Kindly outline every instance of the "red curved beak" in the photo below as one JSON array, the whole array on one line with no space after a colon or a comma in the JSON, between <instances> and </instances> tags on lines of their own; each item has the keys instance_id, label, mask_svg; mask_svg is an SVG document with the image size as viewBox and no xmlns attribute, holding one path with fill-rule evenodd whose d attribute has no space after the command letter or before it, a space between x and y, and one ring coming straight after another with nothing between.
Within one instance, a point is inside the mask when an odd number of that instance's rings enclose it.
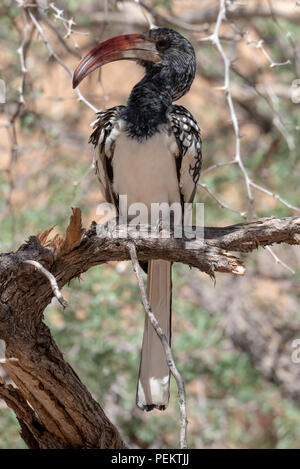
<instances>
[{"instance_id":1,"label":"red curved beak","mask_svg":"<svg viewBox=\"0 0 300 469\"><path fill-rule=\"evenodd\" d=\"M146 40L142 34L129 34L127 35L118 36L101 43L93 49L84 57L75 70L73 76L73 88L76 88L83 79L90 73L96 69L107 63L119 60L141 60L153 62L161 62L161 59L153 42Z\"/></svg>"}]
</instances>

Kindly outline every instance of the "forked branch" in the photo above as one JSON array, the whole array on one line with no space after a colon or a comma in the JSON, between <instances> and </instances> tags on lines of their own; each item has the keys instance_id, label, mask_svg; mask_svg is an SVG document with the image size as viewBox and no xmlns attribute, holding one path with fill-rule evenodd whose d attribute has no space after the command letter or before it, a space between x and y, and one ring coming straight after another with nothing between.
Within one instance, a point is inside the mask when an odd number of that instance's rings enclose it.
<instances>
[{"instance_id":1,"label":"forked branch","mask_svg":"<svg viewBox=\"0 0 300 469\"><path fill-rule=\"evenodd\" d=\"M221 228L204 228L204 238L192 240L174 237L172 232L157 233L150 237L145 226L139 231L120 225L117 235L109 230L100 237L95 223L87 230L83 230L81 224L81 211L74 208L66 236L55 235L51 240L51 228L40 234L33 236L14 253L0 254L0 338L6 342L6 357L1 364L17 387L18 390L0 382L0 395L15 412L21 426L21 436L31 448L125 448L124 444L116 428L108 419L100 406L93 398L61 354L43 320L44 310L55 294L59 296L63 286L93 266L112 261L129 260L133 257L136 266L135 252L139 260L161 259L184 263L207 273L213 277L217 271L240 275L246 271L242 260L231 252L245 252L276 243L300 244L300 217L276 219L272 217ZM184 441L186 419L182 417L182 445ZM43 266L37 270L27 263Z\"/></svg>"}]
</instances>

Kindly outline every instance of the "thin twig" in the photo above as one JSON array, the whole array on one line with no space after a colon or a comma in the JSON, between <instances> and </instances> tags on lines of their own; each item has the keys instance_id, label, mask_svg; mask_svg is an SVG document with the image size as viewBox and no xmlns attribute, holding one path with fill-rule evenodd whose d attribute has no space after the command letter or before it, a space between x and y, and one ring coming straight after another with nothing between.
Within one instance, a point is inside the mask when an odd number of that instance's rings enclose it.
<instances>
[{"instance_id":1,"label":"thin twig","mask_svg":"<svg viewBox=\"0 0 300 469\"><path fill-rule=\"evenodd\" d=\"M36 18L32 13L33 12L29 11L29 15L36 28L40 34L41 37L43 41L49 52L50 56L53 56L56 60L66 71L70 76L71 78L73 77L73 73L72 71L65 63L53 50L46 36L42 27L39 23ZM83 96L78 87L75 90L78 96L78 100L83 102L95 112L98 112L98 109Z\"/></svg>"},{"instance_id":2,"label":"thin twig","mask_svg":"<svg viewBox=\"0 0 300 469\"><path fill-rule=\"evenodd\" d=\"M77 24L73 21L73 17L68 20L63 16L64 11L57 8L54 2L51 2L49 6L54 10L56 19L61 21L66 31L66 33L63 39L66 39L71 38L72 41L75 48L80 54L81 56L80 48L75 38L74 37L74 33L76 33L77 32L72 29L72 26Z\"/></svg>"},{"instance_id":3,"label":"thin twig","mask_svg":"<svg viewBox=\"0 0 300 469\"><path fill-rule=\"evenodd\" d=\"M236 160L230 160L232 161L224 162L219 162L212 165L206 169L200 172L202 177L206 174L217 168L225 166L234 165L237 163Z\"/></svg>"},{"instance_id":4,"label":"thin twig","mask_svg":"<svg viewBox=\"0 0 300 469\"><path fill-rule=\"evenodd\" d=\"M283 267L289 271L293 274L295 274L295 271L289 266L280 259L275 253L270 246L267 246L266 249L272 256L275 260L277 264L279 264Z\"/></svg>"},{"instance_id":5,"label":"thin twig","mask_svg":"<svg viewBox=\"0 0 300 469\"><path fill-rule=\"evenodd\" d=\"M142 13L145 19L145 20L149 27L149 29L153 29L158 27L151 21L151 17L145 14L145 8L142 4L140 0L134 0L134 2L138 4L140 7Z\"/></svg>"},{"instance_id":6,"label":"thin twig","mask_svg":"<svg viewBox=\"0 0 300 469\"><path fill-rule=\"evenodd\" d=\"M27 70L24 53L24 47L27 40L27 34L30 27L29 26L26 13L25 10L23 13L25 25L24 23L23 34L23 35L21 43L17 50L17 52L19 55L20 59L21 73L22 73L21 82L19 88L19 103L25 104L24 103L24 94L25 78L27 71Z\"/></svg>"},{"instance_id":7,"label":"thin twig","mask_svg":"<svg viewBox=\"0 0 300 469\"><path fill-rule=\"evenodd\" d=\"M232 208L223 202L215 196L213 192L209 189L207 185L203 183L198 183L198 185L206 191L217 203L220 207L228 210L232 212L241 216L242 218L247 219L247 212L241 212Z\"/></svg>"},{"instance_id":8,"label":"thin twig","mask_svg":"<svg viewBox=\"0 0 300 469\"><path fill-rule=\"evenodd\" d=\"M212 34L200 40L209 41L216 47L222 58L224 63L224 85L221 89L225 92L232 120L236 143L234 160L231 164L237 163L244 178L247 190L248 197L251 209L251 218L258 218L254 206L255 199L252 192L252 188L255 188L267 194L272 196L288 207L298 211L299 209L284 201L279 195L275 195L270 191L263 188L254 182L249 176L242 159L241 152L241 145L240 141L241 137L239 124L230 88L230 74L232 66L231 61L227 56L220 40L220 29L223 22L227 20L226 15L226 4L225 0L219 0L219 10L214 31ZM255 43L257 48L261 49L268 60L271 68L289 63L289 61L284 63L275 63L263 47L263 41L256 42ZM270 246L268 249L278 263L279 262L290 271L292 270L274 254ZM274 123L281 132L282 134L282 129L274 118ZM211 193L210 194L220 205L220 201ZM251 41L248 34L247 38L250 45L252 41Z\"/></svg>"},{"instance_id":9,"label":"thin twig","mask_svg":"<svg viewBox=\"0 0 300 469\"><path fill-rule=\"evenodd\" d=\"M226 9L225 0L220 0L220 4L218 16L213 34L201 40L209 40L216 47L222 58L224 63L224 85L220 89L225 92L232 119L232 122L236 140L235 155L235 161L238 165L244 177L248 195L248 197L252 211L252 216L254 209L253 210L254 199L252 193L249 177L241 157L240 132L239 124L230 88L230 80L231 60L227 56L221 43L220 38L220 30L223 20L226 20Z\"/></svg>"},{"instance_id":10,"label":"thin twig","mask_svg":"<svg viewBox=\"0 0 300 469\"><path fill-rule=\"evenodd\" d=\"M158 26L165 25L169 25L191 32L204 32L208 30L208 25L206 24L199 26L195 26L189 23L182 21L180 18L168 16L164 16L159 13L153 8L145 3L144 1L140 0L131 0L132 2L137 3L145 10L151 14L153 18L157 22ZM149 27L157 27L154 23ZM148 23L150 22L146 16Z\"/></svg>"},{"instance_id":11,"label":"thin twig","mask_svg":"<svg viewBox=\"0 0 300 469\"><path fill-rule=\"evenodd\" d=\"M171 349L166 336L160 326L155 316L150 308L142 275L142 270L139 263L136 250L135 243L129 242L128 246L133 266L138 282L140 290L142 303L146 313L151 323L160 339L165 351L167 362L171 373L175 379L178 389L180 412L180 448L183 449L187 448L187 428L188 420L187 422L186 399L184 382L179 372L176 367L173 357Z\"/></svg>"},{"instance_id":12,"label":"thin twig","mask_svg":"<svg viewBox=\"0 0 300 469\"><path fill-rule=\"evenodd\" d=\"M33 266L40 272L47 277L51 285L52 290L55 296L61 305L65 308L68 306L68 302L63 298L62 293L61 293L56 280L54 276L38 262L37 261L29 260L25 260L24 263L29 264Z\"/></svg>"},{"instance_id":13,"label":"thin twig","mask_svg":"<svg viewBox=\"0 0 300 469\"><path fill-rule=\"evenodd\" d=\"M268 195L279 201L280 203L294 211L300 213L300 208L292 205L290 204L280 196L277 194L257 184L252 181L250 182L252 187Z\"/></svg>"},{"instance_id":14,"label":"thin twig","mask_svg":"<svg viewBox=\"0 0 300 469\"><path fill-rule=\"evenodd\" d=\"M264 46L264 42L261 38L259 41L253 40L250 37L250 32L246 31L247 44L249 45L253 45L258 49L260 49L268 61L270 65L269 64L270 68L272 68L291 64L291 62L289 59L284 62L274 62L270 55L267 51Z\"/></svg>"}]
</instances>

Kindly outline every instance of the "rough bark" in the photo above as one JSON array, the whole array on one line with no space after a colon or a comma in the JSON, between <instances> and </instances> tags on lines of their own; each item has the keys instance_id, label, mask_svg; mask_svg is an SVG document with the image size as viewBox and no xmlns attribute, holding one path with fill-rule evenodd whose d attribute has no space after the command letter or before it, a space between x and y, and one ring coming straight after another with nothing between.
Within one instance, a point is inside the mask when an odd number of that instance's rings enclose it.
<instances>
[{"instance_id":1,"label":"rough bark","mask_svg":"<svg viewBox=\"0 0 300 469\"><path fill-rule=\"evenodd\" d=\"M80 210L75 208L65 237L57 236L49 240L51 229L32 237L15 252L0 255L0 338L6 342L6 360L2 366L18 388L0 382L0 395L15 412L21 427L21 436L30 448L121 448L126 447L117 430L108 419L100 406L92 397L68 363L64 361L62 354L56 345L47 326L43 322L43 312L54 295L48 278L24 261L29 260L37 261L55 277L59 288L95 265L111 261L130 259L129 242L134 241L139 259L144 260L159 258L187 264L213 276L216 271L238 274L244 274L243 261L228 251L248 251L274 243L300 244L300 217L293 217L280 219L268 218L222 228L204 228L204 240L186 241L172 237L163 239L159 234L148 238L145 227L139 232L129 230L128 238L123 238L125 227L121 227L119 237L114 237L110 232L103 237L97 236L95 223L89 230L82 230Z\"/></svg>"}]
</instances>

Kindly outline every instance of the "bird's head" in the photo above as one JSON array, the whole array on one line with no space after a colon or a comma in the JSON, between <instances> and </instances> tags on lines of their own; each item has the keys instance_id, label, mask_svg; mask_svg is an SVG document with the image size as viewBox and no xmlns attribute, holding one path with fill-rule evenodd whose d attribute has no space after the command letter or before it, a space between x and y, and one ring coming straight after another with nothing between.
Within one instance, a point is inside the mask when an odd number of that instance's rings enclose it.
<instances>
[{"instance_id":1,"label":"bird's head","mask_svg":"<svg viewBox=\"0 0 300 469\"><path fill-rule=\"evenodd\" d=\"M75 70L73 77L73 88L76 88L83 79L93 71L105 64L119 60L134 60L145 67L147 74L165 81L170 88L173 101L177 100L188 91L194 79L196 66L194 49L190 42L180 34L168 28L156 28L150 30L143 34L131 34L118 36L101 43L93 49L84 57Z\"/></svg>"}]
</instances>

